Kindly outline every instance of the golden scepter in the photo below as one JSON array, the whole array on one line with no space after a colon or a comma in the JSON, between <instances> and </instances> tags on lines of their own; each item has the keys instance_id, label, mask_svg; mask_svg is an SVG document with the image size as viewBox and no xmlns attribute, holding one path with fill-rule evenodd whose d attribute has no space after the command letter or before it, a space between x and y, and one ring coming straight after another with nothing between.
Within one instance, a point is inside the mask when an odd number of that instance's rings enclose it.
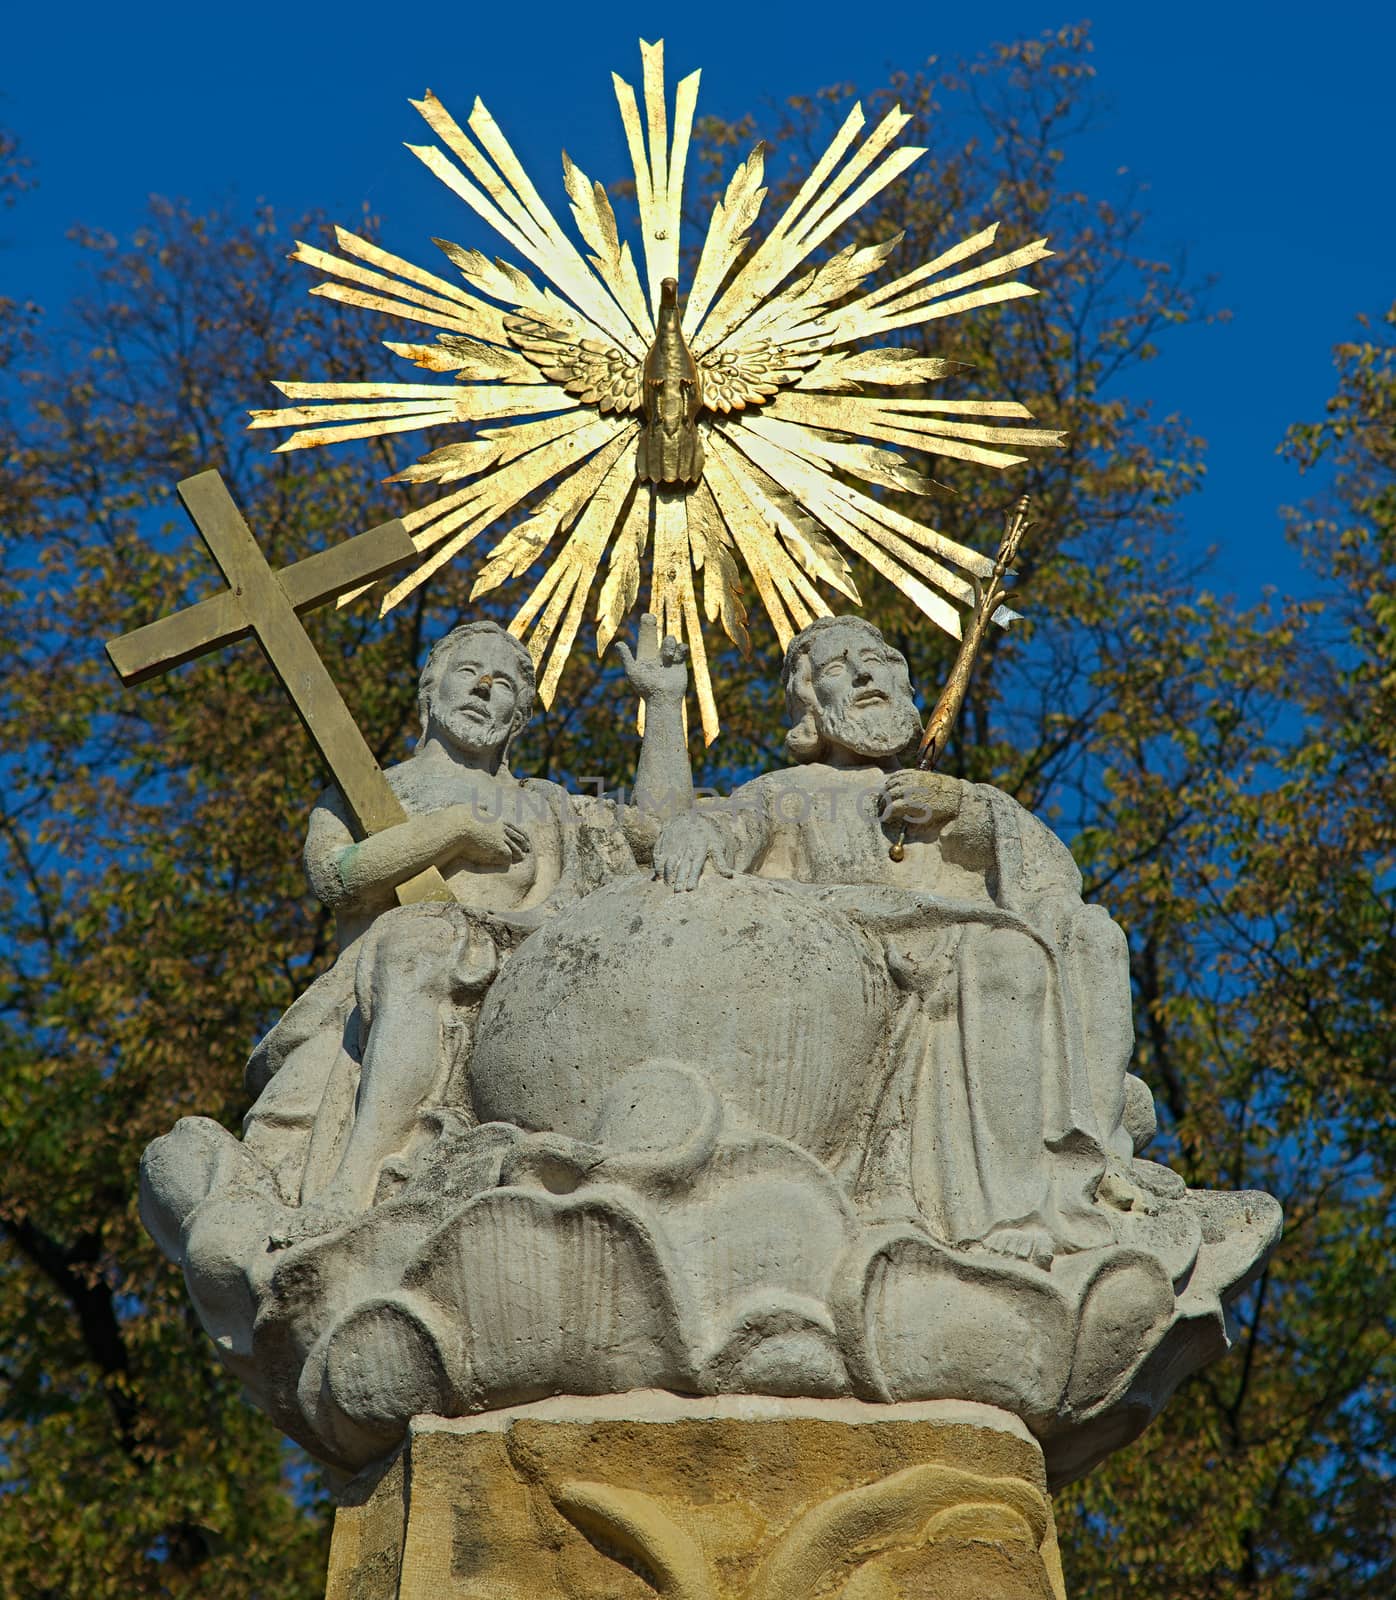
<instances>
[{"instance_id":1,"label":"golden scepter","mask_svg":"<svg viewBox=\"0 0 1396 1600\"><path fill-rule=\"evenodd\" d=\"M1028 519L1029 496L1024 494L1005 513L1004 532L992 570L986 583L971 574L976 603L972 618L963 633L955 661L927 723L919 745L915 764L916 770L934 770L944 752L952 728L963 706L974 662L991 621L1006 592L1005 579L1015 560L1024 534L1031 525ZM888 852L893 862L904 860L907 826L905 821Z\"/></svg>"}]
</instances>

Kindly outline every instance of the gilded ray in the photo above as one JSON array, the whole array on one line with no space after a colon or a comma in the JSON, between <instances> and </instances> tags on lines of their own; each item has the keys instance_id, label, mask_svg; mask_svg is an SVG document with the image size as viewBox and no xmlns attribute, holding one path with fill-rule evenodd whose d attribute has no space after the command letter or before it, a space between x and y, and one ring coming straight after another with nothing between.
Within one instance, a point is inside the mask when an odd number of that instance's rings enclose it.
<instances>
[{"instance_id":1,"label":"gilded ray","mask_svg":"<svg viewBox=\"0 0 1396 1600\"><path fill-rule=\"evenodd\" d=\"M812 580L830 585L858 605L860 598L847 563L819 526L799 505L794 497L752 460L730 452L722 458L738 486L779 535L787 551Z\"/></svg>"},{"instance_id":2,"label":"gilded ray","mask_svg":"<svg viewBox=\"0 0 1396 1600\"><path fill-rule=\"evenodd\" d=\"M562 506L551 504L516 525L499 540L480 569L470 592L472 602L527 570L540 558L559 530L562 516Z\"/></svg>"},{"instance_id":3,"label":"gilded ray","mask_svg":"<svg viewBox=\"0 0 1396 1600\"><path fill-rule=\"evenodd\" d=\"M875 336L1013 299L1035 295L1038 291L1032 286L1016 281L1000 285L989 285L946 300L920 304L898 313L882 308L868 313L855 305L840 309L836 316L831 343L844 344L858 338Z\"/></svg>"},{"instance_id":4,"label":"gilded ray","mask_svg":"<svg viewBox=\"0 0 1396 1600\"><path fill-rule=\"evenodd\" d=\"M828 346L835 326L824 314L834 302L845 297L882 266L900 241L901 237L868 247L850 246L801 278L790 288L772 296L763 306L751 314L736 332L716 347L719 352L758 337L785 342L806 341L815 350Z\"/></svg>"},{"instance_id":5,"label":"gilded ray","mask_svg":"<svg viewBox=\"0 0 1396 1600\"><path fill-rule=\"evenodd\" d=\"M446 299L455 301L477 311L486 312L490 309L456 285L412 263L337 225L334 230L337 243L344 252L379 268L388 274L425 288Z\"/></svg>"},{"instance_id":6,"label":"gilded ray","mask_svg":"<svg viewBox=\"0 0 1396 1600\"><path fill-rule=\"evenodd\" d=\"M556 558L510 624L510 630L525 641L539 670L538 693L544 705L551 705L567 657L584 616L591 585L635 480L618 448L606 452L609 462L598 488L588 497L572 531ZM541 617L537 614L546 599Z\"/></svg>"},{"instance_id":7,"label":"gilded ray","mask_svg":"<svg viewBox=\"0 0 1396 1600\"><path fill-rule=\"evenodd\" d=\"M764 172L764 145L758 143L747 158L735 170L722 200L716 202L685 308L683 326L685 337L691 340L720 285L749 242L749 230L753 227L767 193L762 183Z\"/></svg>"},{"instance_id":8,"label":"gilded ray","mask_svg":"<svg viewBox=\"0 0 1396 1600\"><path fill-rule=\"evenodd\" d=\"M507 533L492 550L471 591L472 600L526 571L556 533L569 528L588 498L597 491L616 463L628 441L623 435L599 451L574 473L554 486L537 508L534 516Z\"/></svg>"},{"instance_id":9,"label":"gilded ray","mask_svg":"<svg viewBox=\"0 0 1396 1600\"><path fill-rule=\"evenodd\" d=\"M462 124L430 91L413 103L437 142L408 148L501 242L502 252L436 239L453 271L444 277L346 229L335 229L335 251L301 242L294 256L321 276L310 292L414 326L384 344L414 377L280 381L283 405L252 412L251 428L286 430L277 450L298 450L412 432L434 432L432 445L388 480L430 489L402 518L422 559L378 598L387 612L457 558L474 562L473 598L524 585L511 628L533 653L544 703L552 701L589 610L604 653L644 595L666 630L686 642L704 739L716 738L719 720L705 625L749 651L743 568L782 646L836 597L861 603L852 562L862 562L954 638L993 562L901 511L883 497L936 493L927 465L936 456L1004 470L1063 440L1017 400L956 393L964 365L905 333L1039 292L1019 274L1051 256L1042 238L1000 247L994 223L887 278L904 240L846 244L839 233L923 154L902 142L910 119L894 106L872 126L856 104L762 237L766 155L759 143L736 164L709 217L686 296L681 280L681 230L700 75L690 72L667 97L663 42L642 43L639 90L612 74L633 179L640 241L627 240L606 190L563 154L565 209L556 214L479 98ZM638 443L657 439L677 428L679 449L647 447L661 461L642 466Z\"/></svg>"},{"instance_id":10,"label":"gilded ray","mask_svg":"<svg viewBox=\"0 0 1396 1600\"><path fill-rule=\"evenodd\" d=\"M486 107L477 99L468 123L489 155L479 149L434 96L429 94L413 105L471 174L467 178L437 147L407 147L536 268L591 322L638 355L644 352L641 338L601 281L590 270L543 203Z\"/></svg>"},{"instance_id":11,"label":"gilded ray","mask_svg":"<svg viewBox=\"0 0 1396 1600\"><path fill-rule=\"evenodd\" d=\"M538 381L538 370L524 357L511 350L467 336L445 335L438 344L427 345L385 341L384 347L425 370L456 375L457 381L472 381L532 384Z\"/></svg>"},{"instance_id":12,"label":"gilded ray","mask_svg":"<svg viewBox=\"0 0 1396 1600\"><path fill-rule=\"evenodd\" d=\"M940 299L1047 258L1053 253L1046 248L1046 239L1039 239L1028 245L952 276L920 286L909 292L890 297L881 302L885 310L904 311L916 305Z\"/></svg>"},{"instance_id":13,"label":"gilded ray","mask_svg":"<svg viewBox=\"0 0 1396 1600\"><path fill-rule=\"evenodd\" d=\"M657 312L662 280L678 274L683 182L700 74L691 74L678 84L673 141L670 145L663 74L663 41L652 44L641 41L645 111L643 121L633 88L614 73L613 80L634 172L651 308Z\"/></svg>"},{"instance_id":14,"label":"gilded ray","mask_svg":"<svg viewBox=\"0 0 1396 1600\"><path fill-rule=\"evenodd\" d=\"M914 286L988 248L996 239L1000 224L994 222L978 232L965 238L944 251L938 256L869 293L862 302L869 307L879 305L889 299L897 297Z\"/></svg>"},{"instance_id":15,"label":"gilded ray","mask_svg":"<svg viewBox=\"0 0 1396 1600\"><path fill-rule=\"evenodd\" d=\"M316 427L298 430L275 447L275 454L421 429L453 420L450 409L416 410L407 416L382 417L325 427ZM332 414L341 408L328 407L323 409Z\"/></svg>"},{"instance_id":16,"label":"gilded ray","mask_svg":"<svg viewBox=\"0 0 1396 1600\"><path fill-rule=\"evenodd\" d=\"M598 654L604 654L634 607L640 589L642 562L648 539L653 495L637 488L613 542L608 560L608 573L598 600L596 615Z\"/></svg>"},{"instance_id":17,"label":"gilded ray","mask_svg":"<svg viewBox=\"0 0 1396 1600\"><path fill-rule=\"evenodd\" d=\"M441 313L448 323L472 317L476 311L487 309L468 295L454 296L428 291L417 282L399 278L343 259L299 240L289 258L339 278L345 282L390 295L425 309Z\"/></svg>"},{"instance_id":18,"label":"gilded ray","mask_svg":"<svg viewBox=\"0 0 1396 1600\"><path fill-rule=\"evenodd\" d=\"M653 538L654 542L649 610L658 620L661 633L683 640L685 623L683 597L685 578L691 583L691 565L683 493L671 490L660 490L655 493Z\"/></svg>"},{"instance_id":19,"label":"gilded ray","mask_svg":"<svg viewBox=\"0 0 1396 1600\"><path fill-rule=\"evenodd\" d=\"M885 443L908 446L936 455L1000 467L1016 464L1027 458L962 440L966 425L911 413L888 411L881 402L868 400L842 400L832 396L797 394L788 390L767 408L766 415L773 419L803 423L825 429L864 433ZM1061 435L1052 430L981 427L972 434L991 443L1055 446L1061 443Z\"/></svg>"},{"instance_id":20,"label":"gilded ray","mask_svg":"<svg viewBox=\"0 0 1396 1600\"><path fill-rule=\"evenodd\" d=\"M794 422L782 420L771 414L757 413L744 419L749 428L776 443L781 443L829 466L846 470L867 481L884 487L920 495L929 494L935 486L931 480L916 472L896 453L871 446L847 442L845 438Z\"/></svg>"},{"instance_id":21,"label":"gilded ray","mask_svg":"<svg viewBox=\"0 0 1396 1600\"><path fill-rule=\"evenodd\" d=\"M420 506L404 513L402 519L404 526L414 538L427 527L460 505L478 496L480 487L476 484L471 484L462 489L454 491L427 505ZM425 548L421 542L417 542L417 549Z\"/></svg>"},{"instance_id":22,"label":"gilded ray","mask_svg":"<svg viewBox=\"0 0 1396 1600\"><path fill-rule=\"evenodd\" d=\"M925 152L912 146L894 152L871 173L842 204L827 212L820 202L799 207L806 215L796 216L796 208L805 192L803 188L783 217L717 301L694 337L694 351L700 355L720 344L796 269L821 242L857 209L908 168ZM855 173L861 172L872 158L866 151L879 152L906 120L895 107L848 163ZM836 176L832 184L841 194L844 184Z\"/></svg>"},{"instance_id":23,"label":"gilded ray","mask_svg":"<svg viewBox=\"0 0 1396 1600\"><path fill-rule=\"evenodd\" d=\"M843 216L849 201L836 208L836 203L888 148L904 129L910 118L895 106L883 119L872 135L837 174L823 187L818 196L790 230L790 238L798 236L802 243L828 233L830 216ZM914 161L924 152L913 147L899 153L905 161Z\"/></svg>"},{"instance_id":24,"label":"gilded ray","mask_svg":"<svg viewBox=\"0 0 1396 1600\"><path fill-rule=\"evenodd\" d=\"M946 420L953 415L1031 417L1022 407L1006 410L984 409L1005 403L969 401L954 403L903 398L838 397L821 394L803 394L788 390L767 407L767 414L828 429L855 432L892 441L893 433L982 439L986 441L1057 447L1064 438L1058 430L970 424Z\"/></svg>"},{"instance_id":25,"label":"gilded ray","mask_svg":"<svg viewBox=\"0 0 1396 1600\"><path fill-rule=\"evenodd\" d=\"M375 400L424 398L450 405L454 391L440 384L388 383L364 381L328 382L324 383L281 381L273 384L288 400L352 400L362 402ZM275 412L252 412L253 416L272 416Z\"/></svg>"},{"instance_id":26,"label":"gilded ray","mask_svg":"<svg viewBox=\"0 0 1396 1600\"><path fill-rule=\"evenodd\" d=\"M476 439L434 450L387 481L420 482L438 481L446 482L477 474L496 464L506 463L529 451L583 429L596 419L593 411L576 409L526 422L481 429ZM411 529L415 520L428 516L430 507L406 513L403 520Z\"/></svg>"},{"instance_id":27,"label":"gilded ray","mask_svg":"<svg viewBox=\"0 0 1396 1600\"><path fill-rule=\"evenodd\" d=\"M775 627L783 649L796 632L816 616L829 611L779 539L773 535L757 503L742 490L740 460L730 448L724 431L715 427L708 439L714 465L711 477L714 496Z\"/></svg>"},{"instance_id":28,"label":"gilded ray","mask_svg":"<svg viewBox=\"0 0 1396 1600\"><path fill-rule=\"evenodd\" d=\"M863 351L834 350L822 356L817 364L803 373L793 387L799 390L860 393L865 384L896 386L934 383L964 365L952 360L922 357L914 348L887 347ZM1027 416L1026 409L1021 407L1012 414Z\"/></svg>"},{"instance_id":29,"label":"gilded ray","mask_svg":"<svg viewBox=\"0 0 1396 1600\"><path fill-rule=\"evenodd\" d=\"M850 507L859 512L859 504L838 493L839 485L818 464L756 434L741 424L728 424L722 431L721 456L735 446L765 470L846 545L887 577L929 617L955 637L959 636L959 615L921 579L927 579L967 605L973 598L970 584L899 537L879 517L850 516Z\"/></svg>"},{"instance_id":30,"label":"gilded ray","mask_svg":"<svg viewBox=\"0 0 1396 1600\"><path fill-rule=\"evenodd\" d=\"M571 209L583 239L593 252L589 259L647 345L654 335L654 322L642 290L628 241L621 241L613 208L602 183L592 183L563 151L564 183L572 203Z\"/></svg>"},{"instance_id":31,"label":"gilded ray","mask_svg":"<svg viewBox=\"0 0 1396 1600\"><path fill-rule=\"evenodd\" d=\"M688 524L691 555L696 569L702 571L704 580L704 615L709 622L720 622L726 635L744 655L750 655L751 645L747 625L747 613L742 594L739 570L735 559L733 540L717 508L707 484L701 481L690 494L688 502Z\"/></svg>"},{"instance_id":32,"label":"gilded ray","mask_svg":"<svg viewBox=\"0 0 1396 1600\"><path fill-rule=\"evenodd\" d=\"M568 460L574 468L581 468L596 451L607 445L620 433L633 437L634 425L593 418L584 426L565 435L538 443L533 449L515 454L511 460L461 493L434 507L437 514L411 526L410 531L419 550L439 544L447 532L454 532L464 521L484 518L483 527L505 515L558 474L559 464ZM404 580L403 595L416 588L416 573ZM557 493L567 494L564 486L559 484Z\"/></svg>"},{"instance_id":33,"label":"gilded ray","mask_svg":"<svg viewBox=\"0 0 1396 1600\"><path fill-rule=\"evenodd\" d=\"M434 241L460 271L463 278L482 293L516 310L522 310L575 337L606 338L605 331L593 320L548 290L539 290L523 272L504 261L491 261L477 250L467 250L447 240L439 239ZM507 316L504 320L504 338L511 341ZM633 329L627 337L635 339Z\"/></svg>"},{"instance_id":34,"label":"gilded ray","mask_svg":"<svg viewBox=\"0 0 1396 1600\"><path fill-rule=\"evenodd\" d=\"M599 281L546 207L492 117L477 98L469 124L540 225L546 246L536 264L561 292L635 355L643 353L648 335L645 323L633 324L603 278Z\"/></svg>"},{"instance_id":35,"label":"gilded ray","mask_svg":"<svg viewBox=\"0 0 1396 1600\"><path fill-rule=\"evenodd\" d=\"M565 391L550 385L538 385L527 388L474 385L443 393L433 404L418 400L292 408L256 413L249 427L285 426L320 420L365 419L412 415L428 420L417 425L437 425L449 421L486 420L574 408L574 401ZM289 439L280 449L293 447Z\"/></svg>"},{"instance_id":36,"label":"gilded ray","mask_svg":"<svg viewBox=\"0 0 1396 1600\"><path fill-rule=\"evenodd\" d=\"M483 497L484 503L478 515L468 516L473 506L448 513L466 524L439 545L427 560L386 592L379 611L384 615L414 591L449 560L454 558L476 535L515 507L525 496L538 488L559 470L560 457L573 456L577 464L623 431L635 432L635 423L623 419L599 418L553 445L528 453L486 481L490 492ZM424 535L414 533L414 543ZM440 535L440 523L432 530Z\"/></svg>"},{"instance_id":37,"label":"gilded ray","mask_svg":"<svg viewBox=\"0 0 1396 1600\"><path fill-rule=\"evenodd\" d=\"M866 122L861 103L855 103L838 132L762 244L727 290L724 301L732 301L741 289L743 280L759 271L764 259L777 251L782 240L815 195L819 192ZM710 342L715 343L730 329L718 325L715 317L709 330ZM697 333L698 324L696 320L686 331L691 338Z\"/></svg>"},{"instance_id":38,"label":"gilded ray","mask_svg":"<svg viewBox=\"0 0 1396 1600\"><path fill-rule=\"evenodd\" d=\"M386 315L423 323L436 328L466 334L480 333L481 329L472 314L462 308L458 314L445 315L388 295L370 293L350 285L327 281L312 288L310 294Z\"/></svg>"}]
</instances>

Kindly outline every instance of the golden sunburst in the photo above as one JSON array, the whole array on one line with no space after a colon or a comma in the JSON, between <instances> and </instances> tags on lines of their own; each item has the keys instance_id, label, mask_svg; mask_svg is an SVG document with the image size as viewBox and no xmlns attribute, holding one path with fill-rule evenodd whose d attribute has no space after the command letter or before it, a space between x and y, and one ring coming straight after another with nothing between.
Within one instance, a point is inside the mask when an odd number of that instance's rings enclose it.
<instances>
[{"instance_id":1,"label":"golden sunburst","mask_svg":"<svg viewBox=\"0 0 1396 1600\"><path fill-rule=\"evenodd\" d=\"M389 350L446 381L401 383L277 382L290 407L253 412L252 428L295 427L279 451L465 423L469 436L426 454L392 481L462 484L403 517L423 561L381 597L385 613L533 495L532 512L490 547L471 592L478 597L552 558L510 625L534 655L544 704L551 703L604 562L595 611L598 649L604 651L638 600L645 554L650 550L650 611L689 646L704 735L710 743L719 730L700 619L701 615L747 649L738 562L745 566L781 641L829 608L818 586L860 601L844 552L865 561L954 637L992 560L899 513L845 479L924 495L933 484L888 445L1003 468L1023 461L1016 448L1061 443L1014 400L901 398L899 387L932 385L956 365L895 344L854 350L858 342L1038 291L1010 275L1050 254L1043 239L994 256L996 223L892 281L860 293L899 242L843 249L794 275L855 213L925 153L894 144L910 118L894 107L870 132L856 104L775 225L752 251L746 250L765 195L761 145L738 166L713 213L682 309L678 293L681 198L700 74L679 82L669 131L661 44L642 44L644 120L633 87L613 77L634 172L643 243L644 285L605 191L563 155L565 185L586 259L559 226L481 101L462 128L431 93L414 104L441 143L408 148L546 281L542 288L520 268L438 239L464 288L338 228L339 255L299 243L293 256L328 276L311 292L437 330L433 343L387 343Z\"/></svg>"}]
</instances>

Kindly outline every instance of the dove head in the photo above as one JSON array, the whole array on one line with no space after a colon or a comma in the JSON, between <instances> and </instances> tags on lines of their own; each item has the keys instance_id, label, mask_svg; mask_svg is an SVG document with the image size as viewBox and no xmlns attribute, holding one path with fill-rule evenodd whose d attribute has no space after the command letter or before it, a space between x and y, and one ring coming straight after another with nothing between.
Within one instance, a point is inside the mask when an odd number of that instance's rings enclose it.
<instances>
[{"instance_id":1,"label":"dove head","mask_svg":"<svg viewBox=\"0 0 1396 1600\"><path fill-rule=\"evenodd\" d=\"M672 277L665 277L661 283L661 294L660 303L662 308L677 308L677 280Z\"/></svg>"}]
</instances>

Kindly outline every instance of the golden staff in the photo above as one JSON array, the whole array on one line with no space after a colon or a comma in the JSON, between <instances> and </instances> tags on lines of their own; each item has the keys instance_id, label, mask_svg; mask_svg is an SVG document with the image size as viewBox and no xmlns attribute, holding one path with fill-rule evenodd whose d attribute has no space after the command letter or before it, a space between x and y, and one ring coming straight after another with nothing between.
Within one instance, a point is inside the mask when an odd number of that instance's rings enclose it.
<instances>
[{"instance_id":1,"label":"golden staff","mask_svg":"<svg viewBox=\"0 0 1396 1600\"><path fill-rule=\"evenodd\" d=\"M963 705L974 663L993 616L1006 594L1005 579L1016 558L1024 534L1032 524L1028 519L1029 497L1025 493L1006 511L1004 532L990 577L986 583L971 575L976 601L974 613L962 636L955 662L927 723L917 753L915 767L919 770L934 770L944 752L951 731ZM890 860L898 863L905 857L906 822L889 849Z\"/></svg>"}]
</instances>

